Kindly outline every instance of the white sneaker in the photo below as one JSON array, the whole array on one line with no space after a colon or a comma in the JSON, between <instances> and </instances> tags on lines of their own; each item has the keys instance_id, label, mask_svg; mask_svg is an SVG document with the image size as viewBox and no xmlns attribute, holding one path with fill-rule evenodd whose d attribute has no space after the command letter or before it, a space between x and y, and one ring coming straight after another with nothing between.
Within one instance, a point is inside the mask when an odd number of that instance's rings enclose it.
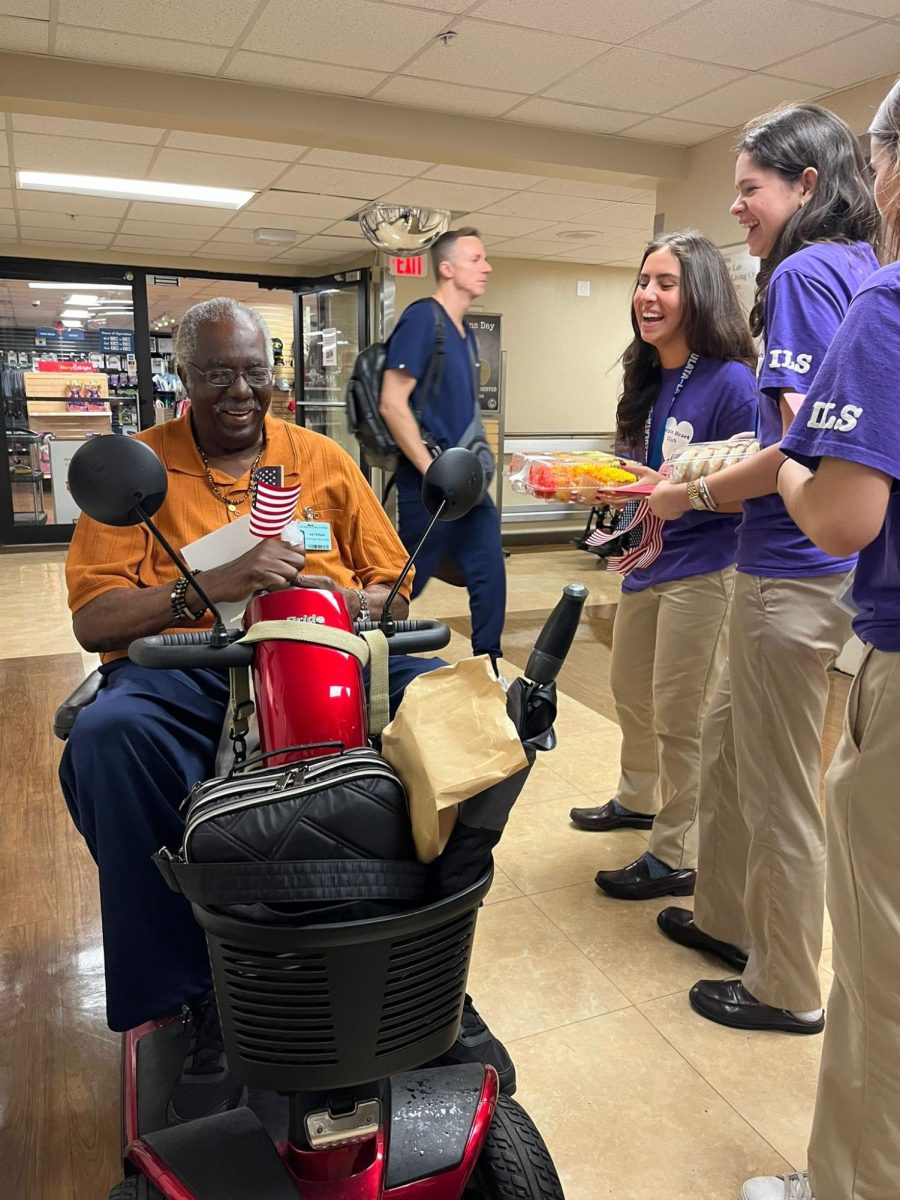
<instances>
[{"instance_id":1,"label":"white sneaker","mask_svg":"<svg viewBox=\"0 0 900 1200\"><path fill-rule=\"evenodd\" d=\"M757 1177L746 1182L742 1188L740 1200L814 1200L806 1171L782 1176Z\"/></svg>"}]
</instances>

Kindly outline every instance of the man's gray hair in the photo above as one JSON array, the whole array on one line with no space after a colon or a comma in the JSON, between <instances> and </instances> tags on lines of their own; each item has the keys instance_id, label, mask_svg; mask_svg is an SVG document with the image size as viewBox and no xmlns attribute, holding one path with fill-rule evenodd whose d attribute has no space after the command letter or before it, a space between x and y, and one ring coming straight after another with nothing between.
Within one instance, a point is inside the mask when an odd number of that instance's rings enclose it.
<instances>
[{"instance_id":1,"label":"man's gray hair","mask_svg":"<svg viewBox=\"0 0 900 1200\"><path fill-rule=\"evenodd\" d=\"M218 297L200 302L187 310L180 323L174 341L175 363L183 366L195 360L198 329L205 324L238 318L244 319L260 331L265 339L267 364L271 367L274 363L274 355L270 331L263 317L253 308L228 297Z\"/></svg>"}]
</instances>

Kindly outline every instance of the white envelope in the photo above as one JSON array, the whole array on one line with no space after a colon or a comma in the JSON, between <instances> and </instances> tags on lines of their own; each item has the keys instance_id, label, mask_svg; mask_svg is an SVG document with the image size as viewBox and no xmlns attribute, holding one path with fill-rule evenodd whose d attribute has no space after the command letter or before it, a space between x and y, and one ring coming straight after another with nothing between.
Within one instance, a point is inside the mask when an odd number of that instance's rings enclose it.
<instances>
[{"instance_id":1,"label":"white envelope","mask_svg":"<svg viewBox=\"0 0 900 1200\"><path fill-rule=\"evenodd\" d=\"M250 533L250 516L246 515L233 522L228 523L213 532L182 548L182 555L192 569L206 571L233 561L260 543L261 539ZM223 603L218 606L226 626L238 626L251 596L249 594L243 601Z\"/></svg>"}]
</instances>

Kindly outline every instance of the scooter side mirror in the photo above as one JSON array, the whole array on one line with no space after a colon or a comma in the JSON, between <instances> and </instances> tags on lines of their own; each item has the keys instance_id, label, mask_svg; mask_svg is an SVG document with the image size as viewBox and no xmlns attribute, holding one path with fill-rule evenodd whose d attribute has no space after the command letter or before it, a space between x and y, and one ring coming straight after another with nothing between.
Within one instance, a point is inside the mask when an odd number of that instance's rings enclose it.
<instances>
[{"instance_id":1,"label":"scooter side mirror","mask_svg":"<svg viewBox=\"0 0 900 1200\"><path fill-rule=\"evenodd\" d=\"M484 491L484 472L480 462L473 452L462 447L452 447L441 454L431 464L424 475L421 494L423 503L430 514L435 515L443 504L445 505L438 518L443 521L453 521L466 515L480 500Z\"/></svg>"},{"instance_id":2,"label":"scooter side mirror","mask_svg":"<svg viewBox=\"0 0 900 1200\"><path fill-rule=\"evenodd\" d=\"M167 476L161 461L148 446L128 436L111 434L88 439L74 454L69 464L68 479L69 489L75 502L81 510L98 523L118 527L136 525L157 512L165 499L167 488Z\"/></svg>"}]
</instances>

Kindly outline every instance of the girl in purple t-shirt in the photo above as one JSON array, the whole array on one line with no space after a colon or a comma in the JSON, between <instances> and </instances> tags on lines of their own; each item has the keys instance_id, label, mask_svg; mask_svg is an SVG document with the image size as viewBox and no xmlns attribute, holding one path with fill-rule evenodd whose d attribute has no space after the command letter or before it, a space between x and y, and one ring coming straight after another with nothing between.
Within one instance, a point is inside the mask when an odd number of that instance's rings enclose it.
<instances>
[{"instance_id":1,"label":"girl in purple t-shirt","mask_svg":"<svg viewBox=\"0 0 900 1200\"><path fill-rule=\"evenodd\" d=\"M668 894L690 894L694 885L697 851L695 829L702 714L710 699L725 657L724 632L733 585L737 516L692 512L665 526L662 552L652 564L626 576L614 626L610 680L622 733L621 774L615 798L599 808L572 810L571 818L578 827L600 831L624 827L652 828L648 852L621 870L598 872L596 885L616 898L639 899ZM631 302L634 339L624 354L624 384L617 414L618 444L627 455L649 465L648 478L660 479L655 468L688 443L720 439L756 426L756 388L751 365L756 353L722 254L709 240L695 233L678 233L656 239L646 249Z\"/></svg>"},{"instance_id":2,"label":"girl in purple t-shirt","mask_svg":"<svg viewBox=\"0 0 900 1200\"><path fill-rule=\"evenodd\" d=\"M843 736L826 780L828 902L833 924L834 974L809 1153L809 1176L754 1179L743 1188L746 1200L781 1200L789 1184L793 1194L818 1200L894 1200L900 1191L900 822L897 797L900 768L900 398L900 112L900 82L883 102L870 131L876 195L894 262L870 276L857 295L781 448L791 457L779 470L778 488L792 517L817 546L837 557L860 553L853 587L854 629L867 647L851 691Z\"/></svg>"},{"instance_id":3,"label":"girl in purple t-shirt","mask_svg":"<svg viewBox=\"0 0 900 1200\"><path fill-rule=\"evenodd\" d=\"M699 819L699 861L694 910L666 909L657 918L664 933L682 944L710 951L743 973L742 979L699 981L689 993L694 1009L712 1021L742 1028L817 1034L824 1026L819 973L824 911L825 830L819 806L822 730L829 689L826 673L850 635L848 615L835 604L854 556L828 554L812 544L789 516L775 490L775 473L783 458L779 445L817 374L853 295L878 266L871 244L879 223L858 143L843 121L819 106L805 104L779 110L748 125L739 144L735 176L738 197L731 210L747 234L748 250L762 261L750 327L764 339L758 380L760 455L708 478L709 503L718 511L745 511L738 533L737 573L729 632L729 661L703 727ZM650 503L659 516L673 517L704 496L686 499L686 486L663 483L656 488Z\"/></svg>"}]
</instances>

